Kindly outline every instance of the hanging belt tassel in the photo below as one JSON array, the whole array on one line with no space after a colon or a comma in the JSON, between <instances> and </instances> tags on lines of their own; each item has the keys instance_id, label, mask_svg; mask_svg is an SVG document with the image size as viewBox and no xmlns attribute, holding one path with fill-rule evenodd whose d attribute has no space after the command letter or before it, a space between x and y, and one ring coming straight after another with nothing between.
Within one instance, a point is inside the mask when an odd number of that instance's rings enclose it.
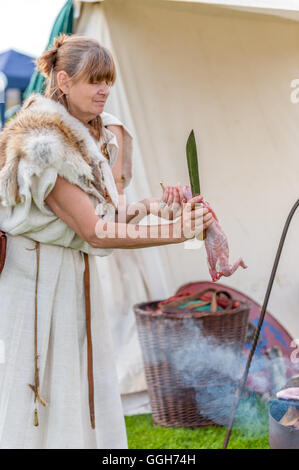
<instances>
[{"instance_id":1,"label":"hanging belt tassel","mask_svg":"<svg viewBox=\"0 0 299 470\"><path fill-rule=\"evenodd\" d=\"M35 394L35 401L38 400L42 405L46 407L47 405L48 407L48 403L41 397L40 392L38 387L36 390L36 387L30 384L28 384L29 386Z\"/></svg>"},{"instance_id":2,"label":"hanging belt tassel","mask_svg":"<svg viewBox=\"0 0 299 470\"><path fill-rule=\"evenodd\" d=\"M37 263L36 264L36 272L35 295L35 315L34 326L35 334L34 343L35 351L34 355L35 373L35 385L28 384L30 388L31 388L35 395L34 399L35 403L40 402L43 406L47 406L49 404L40 396L39 381L39 377L38 358L39 356L37 352L37 297L38 287L39 265L39 261L40 249L39 242L35 242L35 248L31 249L27 248L30 252L32 250L36 250ZM37 426L39 425L38 418L37 403L34 412L34 425Z\"/></svg>"},{"instance_id":3,"label":"hanging belt tassel","mask_svg":"<svg viewBox=\"0 0 299 470\"><path fill-rule=\"evenodd\" d=\"M38 426L39 425L38 418L37 408L36 406L34 413L34 426Z\"/></svg>"}]
</instances>

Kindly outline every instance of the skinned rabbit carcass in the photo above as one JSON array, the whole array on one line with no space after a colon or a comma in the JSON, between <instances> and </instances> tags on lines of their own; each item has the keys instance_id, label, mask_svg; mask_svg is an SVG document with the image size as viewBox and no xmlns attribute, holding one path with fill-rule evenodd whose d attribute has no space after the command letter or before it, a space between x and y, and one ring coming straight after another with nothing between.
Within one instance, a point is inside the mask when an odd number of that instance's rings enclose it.
<instances>
[{"instance_id":1,"label":"skinned rabbit carcass","mask_svg":"<svg viewBox=\"0 0 299 470\"><path fill-rule=\"evenodd\" d=\"M201 204L209 209L213 216L214 221L206 230L205 245L209 269L210 274L213 282L217 281L223 276L228 277L232 275L237 269L240 266L246 270L247 266L241 257L236 260L233 264L229 264L229 250L228 241L226 236L220 225L217 217L207 201L202 200ZM182 188L180 194L182 202L184 197L187 201L193 197L189 185Z\"/></svg>"}]
</instances>

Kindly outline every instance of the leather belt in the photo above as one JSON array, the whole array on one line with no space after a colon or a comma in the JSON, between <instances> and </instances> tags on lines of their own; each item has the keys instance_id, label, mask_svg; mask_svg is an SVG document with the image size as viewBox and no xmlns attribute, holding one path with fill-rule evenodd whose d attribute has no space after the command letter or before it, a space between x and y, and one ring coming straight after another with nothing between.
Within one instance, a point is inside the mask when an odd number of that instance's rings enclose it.
<instances>
[{"instance_id":1,"label":"leather belt","mask_svg":"<svg viewBox=\"0 0 299 470\"><path fill-rule=\"evenodd\" d=\"M84 255L85 268L84 275L85 304L86 316L86 323L87 345L87 368L88 376L89 398L89 403L91 426L94 430L95 426L95 422L94 401L94 392L93 369L92 348L91 325L90 290L90 276L88 255L89 254L83 253Z\"/></svg>"},{"instance_id":2,"label":"leather belt","mask_svg":"<svg viewBox=\"0 0 299 470\"><path fill-rule=\"evenodd\" d=\"M7 239L5 232L1 231L0 232L0 273L2 272L5 262L6 253Z\"/></svg>"}]
</instances>

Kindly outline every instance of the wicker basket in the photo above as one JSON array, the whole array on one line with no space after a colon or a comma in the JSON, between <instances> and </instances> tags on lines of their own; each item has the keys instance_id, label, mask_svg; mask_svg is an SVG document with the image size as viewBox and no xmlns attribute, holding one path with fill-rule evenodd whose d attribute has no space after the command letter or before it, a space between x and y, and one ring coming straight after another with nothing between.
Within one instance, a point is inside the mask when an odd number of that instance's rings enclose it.
<instances>
[{"instance_id":1,"label":"wicker basket","mask_svg":"<svg viewBox=\"0 0 299 470\"><path fill-rule=\"evenodd\" d=\"M248 303L238 301L239 306L235 308L229 308L215 313L185 310L174 306L169 306L169 313L164 303L163 310L157 313L158 306L161 301L155 302L141 303L134 305L134 309L139 337L144 361L145 371L152 411L153 423L162 426L180 426L193 428L215 424L208 416L207 410L210 405L206 404L204 412L198 409L196 397L200 394L201 390L217 386L231 380L207 369L202 371L195 386L186 384L186 380L181 380L181 375L172 364L172 354L180 348L188 351L188 346L194 342L194 328L198 327L203 335L216 344L229 344L234 347L236 354L241 354L245 340L250 307ZM202 292L195 295L201 296Z\"/></svg>"}]
</instances>

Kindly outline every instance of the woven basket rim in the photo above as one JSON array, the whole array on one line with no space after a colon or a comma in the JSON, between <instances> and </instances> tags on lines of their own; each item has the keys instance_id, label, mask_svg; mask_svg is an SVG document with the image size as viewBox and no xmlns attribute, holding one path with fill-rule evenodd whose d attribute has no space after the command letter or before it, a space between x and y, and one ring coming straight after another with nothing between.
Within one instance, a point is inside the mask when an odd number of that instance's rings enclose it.
<instances>
[{"instance_id":1,"label":"woven basket rim","mask_svg":"<svg viewBox=\"0 0 299 470\"><path fill-rule=\"evenodd\" d=\"M158 314L154 311L152 312L144 309L144 307L154 304L158 304L161 300L154 301L144 302L133 305L133 309L136 314L141 315L145 315L152 318L182 319L187 318L193 318L197 319L204 318L215 318L222 317L226 315L233 315L244 312L244 310L250 310L250 306L249 302L236 299L233 299L241 303L239 306L232 309L227 309L215 312L193 311L188 310L190 309L179 309L175 307L169 308L169 311L165 312L165 311Z\"/></svg>"}]
</instances>

